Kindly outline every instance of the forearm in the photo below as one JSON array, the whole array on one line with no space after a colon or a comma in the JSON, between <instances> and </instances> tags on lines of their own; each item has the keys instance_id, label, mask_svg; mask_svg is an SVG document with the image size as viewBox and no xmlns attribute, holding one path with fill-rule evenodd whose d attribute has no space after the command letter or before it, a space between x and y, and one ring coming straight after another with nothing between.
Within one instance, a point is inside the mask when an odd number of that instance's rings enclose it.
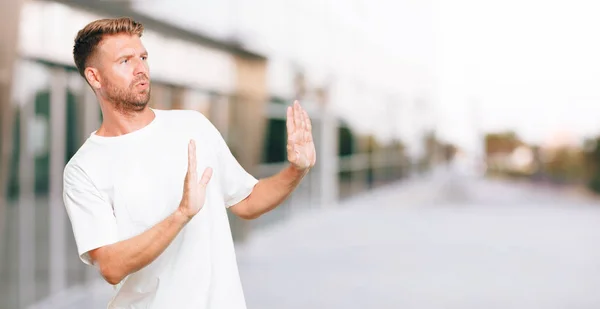
<instances>
[{"instance_id":1,"label":"forearm","mask_svg":"<svg viewBox=\"0 0 600 309\"><path fill-rule=\"evenodd\" d=\"M308 169L301 171L290 165L275 175L261 180L257 183L249 197L243 201L246 204L247 214L249 218L256 218L265 213L273 209L283 202L293 191L307 173Z\"/></svg>"},{"instance_id":2,"label":"forearm","mask_svg":"<svg viewBox=\"0 0 600 309\"><path fill-rule=\"evenodd\" d=\"M182 229L188 221L185 216L177 211L156 225L141 234L126 240L107 246L100 248L100 252L95 252L95 261L105 279L112 284L116 284L123 280L126 276L139 270L146 266L156 259L168 246Z\"/></svg>"}]
</instances>

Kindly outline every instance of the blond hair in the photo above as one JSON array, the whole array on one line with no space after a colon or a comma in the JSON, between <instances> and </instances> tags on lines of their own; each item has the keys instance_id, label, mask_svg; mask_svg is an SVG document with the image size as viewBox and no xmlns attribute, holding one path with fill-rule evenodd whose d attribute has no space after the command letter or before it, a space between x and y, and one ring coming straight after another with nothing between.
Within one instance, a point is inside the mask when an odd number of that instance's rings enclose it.
<instances>
[{"instance_id":1,"label":"blond hair","mask_svg":"<svg viewBox=\"0 0 600 309\"><path fill-rule=\"evenodd\" d=\"M141 37L144 29L143 25L126 16L121 18L109 19L102 19L91 22L78 32L74 42L73 55L75 64L81 76L85 78L84 73L86 67L89 59L93 54L105 35L112 35L124 33Z\"/></svg>"}]
</instances>

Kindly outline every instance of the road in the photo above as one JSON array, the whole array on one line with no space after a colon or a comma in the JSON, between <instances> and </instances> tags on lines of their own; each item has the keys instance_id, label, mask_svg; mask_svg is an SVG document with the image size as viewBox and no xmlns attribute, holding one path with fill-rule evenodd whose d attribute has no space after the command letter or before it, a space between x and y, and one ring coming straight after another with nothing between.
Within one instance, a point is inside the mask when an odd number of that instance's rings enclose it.
<instances>
[{"instance_id":1,"label":"road","mask_svg":"<svg viewBox=\"0 0 600 309\"><path fill-rule=\"evenodd\" d=\"M600 307L600 202L570 194L564 191L468 177L451 172L443 172L433 176L385 187L324 210L313 210L259 231L246 243L237 246L239 266L249 309L352 308L479 308L560 308L579 309ZM108 289L100 287L94 298L85 293L68 308L96 308L88 303L93 299L98 308L105 308Z\"/></svg>"}]
</instances>

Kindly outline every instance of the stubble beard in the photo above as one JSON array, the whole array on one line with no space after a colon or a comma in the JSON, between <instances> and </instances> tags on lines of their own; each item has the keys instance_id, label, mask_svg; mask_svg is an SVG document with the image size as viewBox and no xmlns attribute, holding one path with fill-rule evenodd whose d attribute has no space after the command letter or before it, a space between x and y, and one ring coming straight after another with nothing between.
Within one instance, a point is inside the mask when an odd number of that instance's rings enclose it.
<instances>
[{"instance_id":1,"label":"stubble beard","mask_svg":"<svg viewBox=\"0 0 600 309\"><path fill-rule=\"evenodd\" d=\"M110 83L107 86L106 96L116 110L123 114L137 113L143 111L148 104L151 91L149 79L145 78L141 78L133 81L127 89L120 88ZM136 85L142 81L148 82L148 87L142 91L136 90Z\"/></svg>"}]
</instances>

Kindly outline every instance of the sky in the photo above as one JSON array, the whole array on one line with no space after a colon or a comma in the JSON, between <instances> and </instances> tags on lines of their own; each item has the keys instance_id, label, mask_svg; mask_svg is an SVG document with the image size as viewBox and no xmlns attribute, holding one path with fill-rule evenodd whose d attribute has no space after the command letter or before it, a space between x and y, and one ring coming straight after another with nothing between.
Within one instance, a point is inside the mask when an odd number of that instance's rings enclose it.
<instances>
[{"instance_id":1,"label":"sky","mask_svg":"<svg viewBox=\"0 0 600 309\"><path fill-rule=\"evenodd\" d=\"M512 129L527 141L539 143L546 141L554 134L562 132L579 136L600 134L600 122L597 117L600 111L600 43L598 38L600 3L596 1L557 1L519 0L491 1L458 0L437 2L438 57L437 74L438 79L439 108L444 116L439 125L440 130L450 139L467 144L468 137L466 115L474 114L471 124L484 130L497 130Z\"/></svg>"},{"instance_id":2,"label":"sky","mask_svg":"<svg viewBox=\"0 0 600 309\"><path fill-rule=\"evenodd\" d=\"M135 2L139 10L161 15L185 26L223 38L233 35L241 36L250 47L268 55L270 63L270 83L274 92L289 86L280 76L288 74L290 62L309 68L309 78L316 83L334 77L340 89L337 104L338 112L359 131L370 132L386 137L393 135L415 142L423 126L434 126L439 136L469 150L479 149L477 132L512 130L529 142L544 143L557 133L578 137L600 134L600 104L600 41L598 37L600 2L579 0L506 0L502 1L464 0L378 0L368 1L358 0L296 1L254 0L195 1L175 0L166 5L162 2ZM419 108L416 102L426 102Z\"/></svg>"}]
</instances>

